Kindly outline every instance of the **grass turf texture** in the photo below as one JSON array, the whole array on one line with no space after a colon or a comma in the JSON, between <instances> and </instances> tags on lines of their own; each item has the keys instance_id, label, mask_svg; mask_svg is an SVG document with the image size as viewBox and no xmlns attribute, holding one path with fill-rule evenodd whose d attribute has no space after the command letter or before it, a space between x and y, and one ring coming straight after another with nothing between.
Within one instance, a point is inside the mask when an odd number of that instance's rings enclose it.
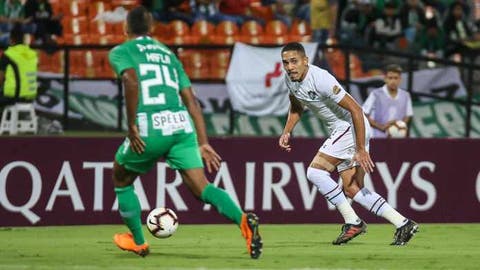
<instances>
[{"instance_id":1,"label":"grass turf texture","mask_svg":"<svg viewBox=\"0 0 480 270\"><path fill-rule=\"evenodd\" d=\"M155 239L144 229L151 247L151 254L145 258L118 249L111 240L114 233L125 231L125 227L118 225L37 227L0 228L0 269L11 270L22 269L114 269L118 270L141 269L307 269L471 269L479 269L480 257L480 224L421 224L420 231L407 246L389 246L393 236L393 226L370 224L368 233L360 236L346 245L334 246L329 243L339 234L340 225L262 225L261 230L264 241L264 252L260 260L251 260L247 254L244 241L240 235L240 231L233 225L181 225L173 237L165 239Z\"/></svg>"}]
</instances>

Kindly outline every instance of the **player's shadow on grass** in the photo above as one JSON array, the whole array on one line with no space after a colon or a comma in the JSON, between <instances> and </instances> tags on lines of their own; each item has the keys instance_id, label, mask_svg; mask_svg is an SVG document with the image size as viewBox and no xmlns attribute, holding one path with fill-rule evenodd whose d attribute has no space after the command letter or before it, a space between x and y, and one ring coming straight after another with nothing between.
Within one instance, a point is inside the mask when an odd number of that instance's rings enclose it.
<instances>
[{"instance_id":1,"label":"player's shadow on grass","mask_svg":"<svg viewBox=\"0 0 480 270\"><path fill-rule=\"evenodd\" d=\"M269 243L269 248L295 248L293 247L300 248L306 248L322 246L336 246L331 243L332 242L318 241L304 241L296 243L292 242L284 241L286 242L279 242ZM342 246L349 245L358 246L365 245L365 243L361 242L350 242L347 244L339 245Z\"/></svg>"},{"instance_id":2,"label":"player's shadow on grass","mask_svg":"<svg viewBox=\"0 0 480 270\"><path fill-rule=\"evenodd\" d=\"M177 253L171 252L173 253L165 252L153 252L155 253L151 253L146 257L158 257L173 258L177 258L189 260L201 260L220 259L243 259L247 256L246 252L244 256L240 255L236 256L228 256L214 255L210 256L205 254L195 253L196 254L190 253Z\"/></svg>"}]
</instances>

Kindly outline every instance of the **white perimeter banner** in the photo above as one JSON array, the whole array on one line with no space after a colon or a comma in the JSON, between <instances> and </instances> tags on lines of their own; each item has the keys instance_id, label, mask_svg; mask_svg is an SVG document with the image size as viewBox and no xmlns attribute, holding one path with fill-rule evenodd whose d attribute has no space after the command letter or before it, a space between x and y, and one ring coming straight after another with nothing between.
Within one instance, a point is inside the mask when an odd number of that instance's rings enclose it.
<instances>
[{"instance_id":1,"label":"white perimeter banner","mask_svg":"<svg viewBox=\"0 0 480 270\"><path fill-rule=\"evenodd\" d=\"M226 79L227 88L233 108L237 111L251 115L257 116L272 115L286 115L289 106L288 92L284 82L285 73L283 69L281 58L281 51L282 47L266 48L252 46L241 43L236 43L233 51ZM313 61L314 56L317 49L317 43L303 43L310 62Z\"/></svg>"},{"instance_id":2,"label":"white perimeter banner","mask_svg":"<svg viewBox=\"0 0 480 270\"><path fill-rule=\"evenodd\" d=\"M446 67L444 68L426 69L415 71L413 73L413 77L412 92L417 93L422 93L435 95L440 97L451 98L465 97L467 92L461 78L461 75L458 68L454 67ZM376 76L370 77L356 79L352 79L352 83L350 85L350 94L360 103L364 102L367 94L372 90L383 84L384 79L383 76ZM402 75L402 80L400 86L400 88L407 90L408 88L408 73L404 72ZM434 101L435 99L424 97L420 97L420 101Z\"/></svg>"}]
</instances>

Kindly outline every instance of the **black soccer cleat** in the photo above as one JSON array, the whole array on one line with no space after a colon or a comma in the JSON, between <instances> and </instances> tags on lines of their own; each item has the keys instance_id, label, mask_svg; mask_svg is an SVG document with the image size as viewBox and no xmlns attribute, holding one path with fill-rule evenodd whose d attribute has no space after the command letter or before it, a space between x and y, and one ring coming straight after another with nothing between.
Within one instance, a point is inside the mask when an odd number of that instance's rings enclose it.
<instances>
[{"instance_id":1,"label":"black soccer cleat","mask_svg":"<svg viewBox=\"0 0 480 270\"><path fill-rule=\"evenodd\" d=\"M242 219L241 228L242 233L247 243L247 249L252 259L256 259L259 258L262 252L263 243L259 231L259 218L253 213L248 213L243 215Z\"/></svg>"},{"instance_id":2,"label":"black soccer cleat","mask_svg":"<svg viewBox=\"0 0 480 270\"><path fill-rule=\"evenodd\" d=\"M359 235L367 232L367 224L363 221L361 221L358 225L352 224L345 224L342 226L340 235L332 242L332 244L337 245L345 244L354 238Z\"/></svg>"},{"instance_id":3,"label":"black soccer cleat","mask_svg":"<svg viewBox=\"0 0 480 270\"><path fill-rule=\"evenodd\" d=\"M390 244L393 245L402 246L407 244L410 239L414 236L417 231L418 233L419 226L417 223L411 220L408 220L406 224L401 227L397 229L394 235L394 241Z\"/></svg>"}]
</instances>

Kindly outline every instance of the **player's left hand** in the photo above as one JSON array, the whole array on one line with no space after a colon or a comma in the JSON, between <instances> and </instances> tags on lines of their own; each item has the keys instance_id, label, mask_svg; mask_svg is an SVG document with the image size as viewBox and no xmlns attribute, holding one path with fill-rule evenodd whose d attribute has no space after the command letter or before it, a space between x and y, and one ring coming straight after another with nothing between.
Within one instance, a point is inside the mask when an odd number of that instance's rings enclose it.
<instances>
[{"instance_id":1,"label":"player's left hand","mask_svg":"<svg viewBox=\"0 0 480 270\"><path fill-rule=\"evenodd\" d=\"M354 154L353 161L358 162L362 168L363 168L366 173L370 173L373 172L373 169L375 166L368 152L364 150L359 150Z\"/></svg>"},{"instance_id":2,"label":"player's left hand","mask_svg":"<svg viewBox=\"0 0 480 270\"><path fill-rule=\"evenodd\" d=\"M284 150L288 152L290 152L292 148L290 142L290 133L282 133L281 137L279 138L279 142L278 142L280 147Z\"/></svg>"},{"instance_id":3,"label":"player's left hand","mask_svg":"<svg viewBox=\"0 0 480 270\"><path fill-rule=\"evenodd\" d=\"M205 163L207 167L207 170L210 174L212 171L212 167L217 171L218 171L222 159L218 153L208 144L204 144L200 146L200 152L202 157L205 161Z\"/></svg>"}]
</instances>

